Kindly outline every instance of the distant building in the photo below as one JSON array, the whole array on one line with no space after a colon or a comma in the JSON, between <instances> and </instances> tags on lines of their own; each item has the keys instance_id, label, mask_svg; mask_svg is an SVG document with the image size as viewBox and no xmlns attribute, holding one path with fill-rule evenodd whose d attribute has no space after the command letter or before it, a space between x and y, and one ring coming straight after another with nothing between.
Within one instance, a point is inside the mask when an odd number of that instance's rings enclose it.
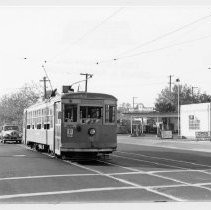
<instances>
[{"instance_id":1,"label":"distant building","mask_svg":"<svg viewBox=\"0 0 211 210\"><path fill-rule=\"evenodd\" d=\"M144 104L140 103L138 103L134 108L130 108L129 111L132 112L136 111L141 112L151 112L155 111L154 107L145 107Z\"/></svg>"},{"instance_id":2,"label":"distant building","mask_svg":"<svg viewBox=\"0 0 211 210\"><path fill-rule=\"evenodd\" d=\"M174 133L177 133L178 131L178 114L176 113L160 113L155 111L151 112L135 111L129 111L131 112L127 112L123 113L125 117L127 117L128 120L130 120L131 132L132 134L133 130L132 132L133 129L140 130L140 133L151 133L158 134L159 132L159 130L170 130Z\"/></svg>"}]
</instances>

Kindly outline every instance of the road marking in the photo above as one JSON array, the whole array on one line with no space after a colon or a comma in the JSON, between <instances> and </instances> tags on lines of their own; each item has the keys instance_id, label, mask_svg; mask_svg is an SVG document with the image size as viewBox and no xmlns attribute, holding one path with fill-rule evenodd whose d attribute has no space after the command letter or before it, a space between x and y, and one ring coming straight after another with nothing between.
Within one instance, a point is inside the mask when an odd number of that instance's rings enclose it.
<instances>
[{"instance_id":1,"label":"road marking","mask_svg":"<svg viewBox=\"0 0 211 210\"><path fill-rule=\"evenodd\" d=\"M128 167L123 166L116 164L101 160L96 160L99 162L105 163L111 165L123 168L131 171L143 173L147 173L145 171L141 171L137 169L135 169ZM131 173L130 171L129 173Z\"/></svg>"},{"instance_id":2,"label":"road marking","mask_svg":"<svg viewBox=\"0 0 211 210\"><path fill-rule=\"evenodd\" d=\"M68 163L69 164L74 165L78 167L83 168L87 170L92 171L100 175L113 179L126 184L131 185L132 185L133 188L141 189L145 189L146 190L154 193L171 199L175 201L184 201L186 200L164 193L160 192L153 188L159 187L161 186L149 186L145 187L132 182L130 182L126 180L114 177L112 175L106 174L103 173L97 170L92 169L75 163L73 163L70 161L63 160L63 161ZM156 174L149 174L149 175L162 178L169 180L171 180L177 183L180 183L180 186L191 186L191 184L167 177ZM198 182L198 187L196 184L196 187L203 188L208 190L211 191L211 189L201 186ZM130 168L115 164L117 166L123 167L129 169L131 169L134 173L136 169ZM179 185L168 185L164 187L166 187L170 186L175 187ZM43 154L51 157L53 157L49 155L44 153ZM126 157L120 156L121 158L125 158ZM177 168L181 168L183 167L175 167ZM184 169L186 169L186 168L182 168ZM167 164L162 164L165 165ZM32 151L34 151L33 149ZM150 162L149 160L148 162ZM110 162L109 164L111 164ZM157 162L156 164L158 164Z\"/></svg>"},{"instance_id":3,"label":"road marking","mask_svg":"<svg viewBox=\"0 0 211 210\"><path fill-rule=\"evenodd\" d=\"M133 187L142 188L142 189L145 188L147 191L152 192L159 195L166 197L175 201L186 201L183 199L181 199L171 195L169 195L165 193L159 192L153 189L147 188L149 187L144 187L140 185L137 184L123 179L117 178L107 174L105 174L97 170L92 169L75 163L69 162L71 161L65 161L64 159L64 162L66 162L72 165L79 166L77 167L83 168L87 170L92 171L101 175L118 181L129 185L132 185Z\"/></svg>"},{"instance_id":4,"label":"road marking","mask_svg":"<svg viewBox=\"0 0 211 210\"><path fill-rule=\"evenodd\" d=\"M25 155L11 155L14 157L23 157L27 155Z\"/></svg>"},{"instance_id":5,"label":"road marking","mask_svg":"<svg viewBox=\"0 0 211 210\"><path fill-rule=\"evenodd\" d=\"M172 173L179 172L197 172L208 173L202 170L192 169L185 169L187 170L183 169L185 170L168 170L154 171L148 171L147 173L151 174L158 173L171 173L174 172Z\"/></svg>"},{"instance_id":6,"label":"road marking","mask_svg":"<svg viewBox=\"0 0 211 210\"><path fill-rule=\"evenodd\" d=\"M13 180L28 179L33 179L46 178L50 178L63 177L67 177L82 176L99 176L99 174L63 174L59 175L49 175L33 176L17 177L10 177L0 178L0 181L9 180Z\"/></svg>"},{"instance_id":7,"label":"road marking","mask_svg":"<svg viewBox=\"0 0 211 210\"><path fill-rule=\"evenodd\" d=\"M199 164L187 161L182 161L173 159L163 158L146 155L138 154L134 153L122 152L117 151L120 153L131 154L138 156L148 157L157 159L161 159L171 161L183 163L194 164L192 165L197 165L205 167L211 168L211 166L202 164ZM205 171L209 169L200 170L196 169L186 168L184 167L183 169L186 171L195 171L207 174L211 174L211 172L207 171ZM169 170L165 170L167 171L153 171L149 173L152 173L167 172L173 172ZM181 171L181 172L184 170L174 170L174 172ZM118 156L121 157L123 156ZM181 168L183 167L179 167Z\"/></svg>"},{"instance_id":8,"label":"road marking","mask_svg":"<svg viewBox=\"0 0 211 210\"><path fill-rule=\"evenodd\" d=\"M183 163L188 163L189 164L202 166L206 167L211 168L211 166L209 165L195 163L187 161L175 160L176 159L164 158L158 157L146 155L133 153L127 152L118 151L116 152L128 154L132 154L137 156L148 157L156 159L166 160L171 161Z\"/></svg>"},{"instance_id":9,"label":"road marking","mask_svg":"<svg viewBox=\"0 0 211 210\"><path fill-rule=\"evenodd\" d=\"M4 199L16 198L25 197L43 196L47 195L51 195L66 194L78 193L89 192L106 191L110 191L126 189L140 189L137 187L107 187L103 188L93 188L83 189L75 190L59 191L47 192L31 193L16 194L10 195L1 195L0 198L1 200Z\"/></svg>"},{"instance_id":10,"label":"road marking","mask_svg":"<svg viewBox=\"0 0 211 210\"><path fill-rule=\"evenodd\" d=\"M159 195L166 197L175 201L185 201L185 200L178 198L174 196L168 195L168 194L156 191L156 190L141 186L141 185L136 184L132 182L127 181L123 179L121 179L105 174L102 173L102 172L83 166L75 163L69 162L71 161L62 160L62 161L72 165L74 165L78 167L83 168L87 170L92 171L100 175L116 180L125 184L132 185L134 187L138 188L145 189L150 192L152 192ZM48 154L42 153L43 154L49 156Z\"/></svg>"},{"instance_id":11,"label":"road marking","mask_svg":"<svg viewBox=\"0 0 211 210\"><path fill-rule=\"evenodd\" d=\"M149 171L145 172L137 170L138 171L130 172L121 172L117 173L119 172L115 173L107 173L110 175L126 175L129 174L127 175L132 174L130 175L135 174L141 174L154 175L154 171ZM178 172L186 172L190 170L177 170L175 171L155 171L155 173L161 172L159 173L166 172L173 172L171 173ZM192 171L191 169L190 171Z\"/></svg>"},{"instance_id":12,"label":"road marking","mask_svg":"<svg viewBox=\"0 0 211 210\"><path fill-rule=\"evenodd\" d=\"M154 176L170 180L183 184L185 184L187 186L193 186L193 184L181 181L176 179L170 178L164 175L153 174L151 173L152 176ZM211 191L211 189L207 187L201 186L202 185L198 186L196 184L196 187L208 190L209 191ZM122 158L129 159L133 160L133 158L124 157L122 156L118 156L118 157ZM197 183L198 185L201 183ZM116 156L118 155L114 155ZM173 170L172 172L174 172Z\"/></svg>"}]
</instances>

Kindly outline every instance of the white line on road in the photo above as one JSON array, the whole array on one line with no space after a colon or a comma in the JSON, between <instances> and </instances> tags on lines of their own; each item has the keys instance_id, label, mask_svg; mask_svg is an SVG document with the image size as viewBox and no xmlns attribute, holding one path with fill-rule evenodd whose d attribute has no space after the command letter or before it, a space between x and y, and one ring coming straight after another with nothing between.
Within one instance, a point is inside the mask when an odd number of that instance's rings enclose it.
<instances>
[{"instance_id":1,"label":"white line on road","mask_svg":"<svg viewBox=\"0 0 211 210\"><path fill-rule=\"evenodd\" d=\"M104 188L93 188L83 189L75 190L59 191L46 192L30 193L17 194L9 195L1 195L0 198L1 200L4 199L16 198L25 197L43 196L47 195L51 195L66 194L78 193L89 192L106 191L110 191L126 189L140 189L141 188L136 187L106 187Z\"/></svg>"},{"instance_id":2,"label":"white line on road","mask_svg":"<svg viewBox=\"0 0 211 210\"><path fill-rule=\"evenodd\" d=\"M133 188L144 189L150 192L152 192L159 195L166 197L175 201L185 201L185 200L168 194L160 192L155 189L153 189L153 186L149 186L145 187L132 182L128 181L124 179L117 178L111 175L107 174L105 174L97 170L92 169L88 167L83 166L75 163L69 162L71 161L65 161L64 159L64 162L66 162L72 165L74 165L78 167L83 168L90 171L94 172L98 174L115 180L119 182L126 183L124 184L132 185ZM184 182L176 180L177 179L172 179L168 177L163 176L155 174L149 174L152 176L163 178L169 180L171 180L177 183L179 183L185 186L191 186L191 184L189 183ZM120 165L114 164L117 166L123 167L129 169L131 169L131 171L135 172L136 169L122 166ZM180 168L185 169L187 168L177 167L175 168ZM125 157L121 156L119 157L123 158ZM161 165L166 165L167 167L167 164L163 164ZM203 188L201 185L200 188ZM205 186L204 189L207 189ZM172 187L174 186L173 184ZM45 153L44 155L46 155ZM148 162L150 162L149 160ZM158 164L157 162L156 164ZM168 186L170 186L169 184ZM175 186L177 186L176 184ZM99 189L98 187L97 189ZM70 192L69 190L68 192ZM76 192L75 190L74 192ZM35 194L34 196L36 196Z\"/></svg>"},{"instance_id":3,"label":"white line on road","mask_svg":"<svg viewBox=\"0 0 211 210\"><path fill-rule=\"evenodd\" d=\"M183 170L166 170L154 171L150 171L146 172L149 174L160 173L171 173L174 172L172 173L179 172L195 172L208 173L202 170L194 169L185 169Z\"/></svg>"},{"instance_id":4,"label":"white line on road","mask_svg":"<svg viewBox=\"0 0 211 210\"><path fill-rule=\"evenodd\" d=\"M171 170L165 171L148 171L144 172L140 171L137 169L136 171L132 172L126 172L108 173L110 175L123 175L132 174L130 175L135 174L143 174L154 175L155 172L155 174L165 172L163 173L168 172L172 172L170 173L179 172L194 172L197 170L175 170L171 171L173 170L169 171Z\"/></svg>"},{"instance_id":5,"label":"white line on road","mask_svg":"<svg viewBox=\"0 0 211 210\"><path fill-rule=\"evenodd\" d=\"M14 157L25 157L27 155L11 155Z\"/></svg>"},{"instance_id":6,"label":"white line on road","mask_svg":"<svg viewBox=\"0 0 211 210\"><path fill-rule=\"evenodd\" d=\"M123 166L109 162L101 160L96 160L99 162L100 162L111 165L123 168L124 169L125 169L136 172L143 173L147 173L145 171L141 171L137 169L135 169L128 167ZM130 171L129 173L131 173Z\"/></svg>"},{"instance_id":7,"label":"white line on road","mask_svg":"<svg viewBox=\"0 0 211 210\"><path fill-rule=\"evenodd\" d=\"M9 180L13 180L28 179L34 179L45 178L49 178L64 177L72 177L79 176L77 177L82 176L99 176L99 174L63 174L59 175L49 175L33 176L17 177L10 177L0 178L0 181Z\"/></svg>"},{"instance_id":8,"label":"white line on road","mask_svg":"<svg viewBox=\"0 0 211 210\"><path fill-rule=\"evenodd\" d=\"M176 182L183 184L187 186L193 186L193 185L193 184L186 182L181 181L176 179L170 178L167 176L164 175L152 174L152 173L148 175L150 175L166 179ZM199 188L205 189L209 191L211 191L211 188L210 188L200 185L202 183L196 183L194 186L198 187ZM134 158L125 157L116 155L113 156L117 156L121 158L132 160L134 160ZM137 160L136 158L135 160Z\"/></svg>"},{"instance_id":9,"label":"white line on road","mask_svg":"<svg viewBox=\"0 0 211 210\"><path fill-rule=\"evenodd\" d=\"M128 181L124 179L117 178L107 174L105 174L97 170L92 169L75 163L69 162L71 161L65 161L64 159L64 162L66 162L72 165L79 166L77 167L83 168L87 170L92 171L101 175L118 181L119 182L124 183L130 185L132 185L134 187L140 188L144 189L143 188L150 192L152 192L159 195L166 197L175 201L186 201L183 199L181 199L177 197L170 195L169 195L165 193L159 192L153 189L139 185L135 183Z\"/></svg>"}]
</instances>

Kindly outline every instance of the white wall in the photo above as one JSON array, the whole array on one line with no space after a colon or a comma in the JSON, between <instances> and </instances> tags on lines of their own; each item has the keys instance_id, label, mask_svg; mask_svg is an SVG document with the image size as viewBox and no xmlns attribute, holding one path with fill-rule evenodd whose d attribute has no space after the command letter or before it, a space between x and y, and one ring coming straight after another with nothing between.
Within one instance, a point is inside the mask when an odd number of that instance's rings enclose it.
<instances>
[{"instance_id":1,"label":"white wall","mask_svg":"<svg viewBox=\"0 0 211 210\"><path fill-rule=\"evenodd\" d=\"M211 114L210 110L211 108L210 103L202 103L200 104L181 105L180 108L180 122L181 136L184 136L188 138L195 138L195 132L200 131L209 131L210 133L211 127ZM189 116L192 115L194 116L194 119L200 120L200 128L198 129L192 130L194 129L189 129Z\"/></svg>"}]
</instances>

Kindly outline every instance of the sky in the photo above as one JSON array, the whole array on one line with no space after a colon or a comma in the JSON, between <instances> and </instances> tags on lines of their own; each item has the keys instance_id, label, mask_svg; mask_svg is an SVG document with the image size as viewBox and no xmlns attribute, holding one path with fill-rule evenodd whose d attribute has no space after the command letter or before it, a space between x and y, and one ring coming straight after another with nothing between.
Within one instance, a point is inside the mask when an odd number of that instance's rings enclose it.
<instances>
[{"instance_id":1,"label":"sky","mask_svg":"<svg viewBox=\"0 0 211 210\"><path fill-rule=\"evenodd\" d=\"M92 78L88 80L88 91L107 93L116 96L119 104L126 102L132 103L135 96L135 103L142 103L146 106L154 106L155 100L162 89L169 86L169 75L172 75L172 84L178 77L182 84L187 84L207 93L211 94L210 80L211 76L211 53L211 5L206 4L198 5L141 5L131 6L126 4L122 5L93 5L89 6L81 4L80 6L40 5L15 5L0 6L0 24L1 28L0 39L0 96L16 91L26 83L34 82L43 85L40 81L45 75L43 64L53 87L61 91L62 85L68 85L86 78L79 73L86 73L93 74ZM72 87L76 90L84 90L85 83L81 82Z\"/></svg>"}]
</instances>

